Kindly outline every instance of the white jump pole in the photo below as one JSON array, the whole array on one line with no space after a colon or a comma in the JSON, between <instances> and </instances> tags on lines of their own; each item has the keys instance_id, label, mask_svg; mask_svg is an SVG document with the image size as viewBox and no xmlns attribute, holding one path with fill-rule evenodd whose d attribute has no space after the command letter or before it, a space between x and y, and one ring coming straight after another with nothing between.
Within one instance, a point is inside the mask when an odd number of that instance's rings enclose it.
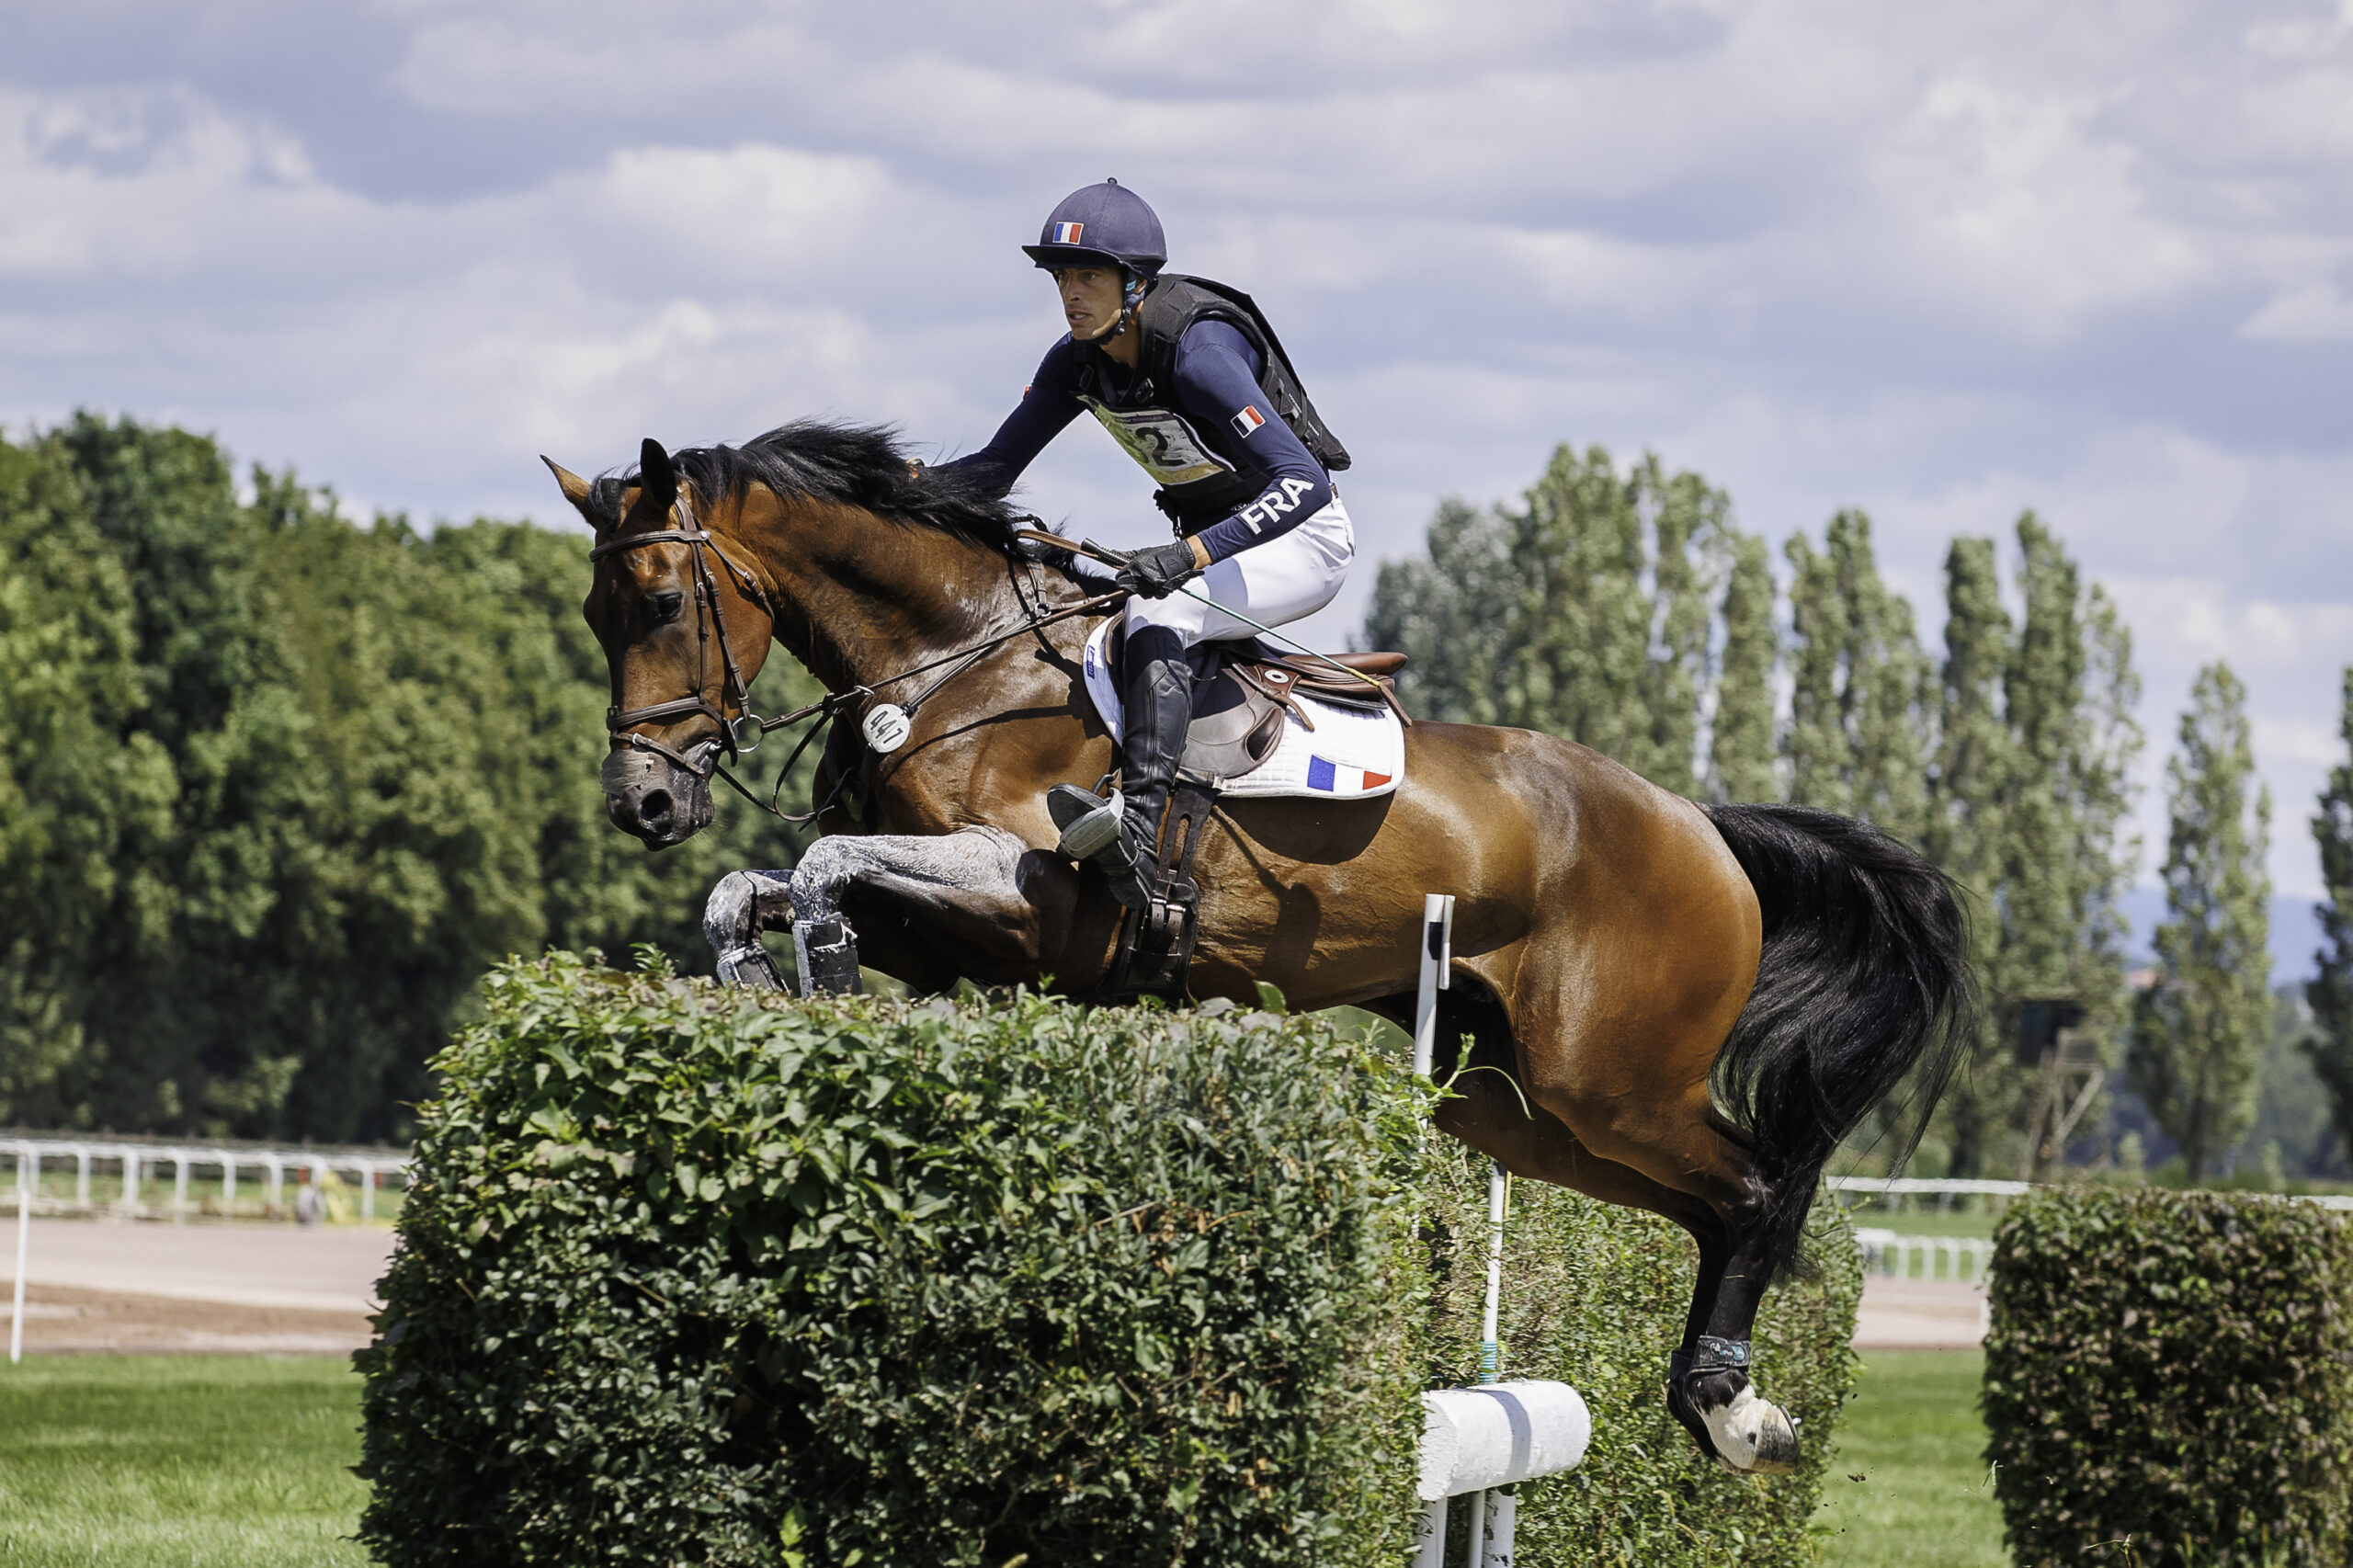
<instances>
[{"instance_id":1,"label":"white jump pole","mask_svg":"<svg viewBox=\"0 0 2353 1568\"><path fill-rule=\"evenodd\" d=\"M1413 1050L1413 1071L1418 1075L1429 1077L1434 1066L1438 993L1448 986L1450 955L1450 933L1454 899L1452 895L1427 893L1419 945L1419 981ZM1442 1568L1449 1499L1442 1495L1429 1502L1418 1541L1413 1568Z\"/></svg>"},{"instance_id":2,"label":"white jump pole","mask_svg":"<svg viewBox=\"0 0 2353 1568\"><path fill-rule=\"evenodd\" d=\"M17 1164L17 1226L9 1356L12 1366L21 1361L24 1320L26 1312L26 1294L32 1176L39 1167L30 1149L20 1147Z\"/></svg>"},{"instance_id":3,"label":"white jump pole","mask_svg":"<svg viewBox=\"0 0 2353 1568\"><path fill-rule=\"evenodd\" d=\"M1453 895L1427 894L1423 919L1418 994L1414 1045L1413 1069L1419 1075L1429 1076L1434 1065L1438 992L1449 987L1451 924L1455 901Z\"/></svg>"},{"instance_id":4,"label":"white jump pole","mask_svg":"<svg viewBox=\"0 0 2353 1568\"><path fill-rule=\"evenodd\" d=\"M1504 1233L1508 1177L1500 1161L1492 1162L1489 1188L1488 1243L1481 1358L1481 1383L1491 1384L1499 1381L1499 1314Z\"/></svg>"},{"instance_id":5,"label":"white jump pole","mask_svg":"<svg viewBox=\"0 0 2353 1568\"><path fill-rule=\"evenodd\" d=\"M1509 1177L1499 1161L1491 1165L1485 1287L1478 1390L1435 1391L1423 1395L1426 1418L1418 1493L1427 1508L1416 1538L1412 1568L1443 1568L1449 1499L1457 1494L1469 1498L1466 1568L1508 1568L1515 1550L1517 1498L1499 1487L1571 1469L1581 1460L1591 1437L1590 1415L1575 1390L1559 1382L1501 1382L1499 1327L1503 1240ZM1413 1063L1415 1072L1427 1077L1435 1066L1438 992L1449 986L1454 897L1430 893L1425 898Z\"/></svg>"}]
</instances>

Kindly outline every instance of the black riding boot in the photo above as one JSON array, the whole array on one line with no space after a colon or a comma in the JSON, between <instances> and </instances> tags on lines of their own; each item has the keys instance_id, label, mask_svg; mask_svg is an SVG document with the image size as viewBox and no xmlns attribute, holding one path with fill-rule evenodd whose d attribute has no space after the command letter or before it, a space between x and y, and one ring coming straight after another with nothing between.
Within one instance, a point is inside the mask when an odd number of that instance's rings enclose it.
<instances>
[{"instance_id":1,"label":"black riding boot","mask_svg":"<svg viewBox=\"0 0 2353 1568\"><path fill-rule=\"evenodd\" d=\"M1049 792L1048 809L1063 834L1063 851L1093 861L1104 870L1117 901L1133 909L1146 906L1158 867L1157 840L1189 724L1192 676L1180 637L1163 628L1144 628L1130 637L1125 652L1121 790L1113 801L1121 812L1116 838L1109 833L1112 808L1076 786L1058 786Z\"/></svg>"}]
</instances>

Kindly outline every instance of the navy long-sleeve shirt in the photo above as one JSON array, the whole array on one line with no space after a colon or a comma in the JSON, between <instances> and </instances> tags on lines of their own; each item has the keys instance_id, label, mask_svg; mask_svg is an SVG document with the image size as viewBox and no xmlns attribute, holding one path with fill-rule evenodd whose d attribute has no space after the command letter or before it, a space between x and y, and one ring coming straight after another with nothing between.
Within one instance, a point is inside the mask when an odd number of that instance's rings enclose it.
<instances>
[{"instance_id":1,"label":"navy long-sleeve shirt","mask_svg":"<svg viewBox=\"0 0 2353 1568\"><path fill-rule=\"evenodd\" d=\"M1271 406L1258 381L1263 361L1241 332L1224 321L1197 321L1176 344L1174 389L1156 389L1149 404L1119 395L1137 374L1066 335L1048 350L1022 400L984 448L940 468L984 476L1001 494L1009 490L1046 445L1091 404L1078 394L1080 355L1097 355L1104 385L1114 391L1113 402L1092 409L1144 470L1165 485L1221 472L1234 472L1262 482L1257 495L1237 507L1176 518L1180 533L1199 539L1213 562L1282 533L1331 502L1331 479Z\"/></svg>"}]
</instances>

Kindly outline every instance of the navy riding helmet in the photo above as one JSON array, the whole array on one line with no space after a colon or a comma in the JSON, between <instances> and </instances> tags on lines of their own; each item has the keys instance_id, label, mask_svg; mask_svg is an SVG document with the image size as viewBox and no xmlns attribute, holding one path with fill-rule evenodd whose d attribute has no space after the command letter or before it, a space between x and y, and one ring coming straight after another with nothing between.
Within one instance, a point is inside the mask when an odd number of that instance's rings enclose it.
<instances>
[{"instance_id":1,"label":"navy riding helmet","mask_svg":"<svg viewBox=\"0 0 2353 1568\"><path fill-rule=\"evenodd\" d=\"M1166 262L1165 242L1160 221L1142 199L1112 178L1074 192L1056 206L1045 222L1039 244L1021 247L1040 268L1051 270L1078 267L1116 265L1139 278L1152 278Z\"/></svg>"}]
</instances>

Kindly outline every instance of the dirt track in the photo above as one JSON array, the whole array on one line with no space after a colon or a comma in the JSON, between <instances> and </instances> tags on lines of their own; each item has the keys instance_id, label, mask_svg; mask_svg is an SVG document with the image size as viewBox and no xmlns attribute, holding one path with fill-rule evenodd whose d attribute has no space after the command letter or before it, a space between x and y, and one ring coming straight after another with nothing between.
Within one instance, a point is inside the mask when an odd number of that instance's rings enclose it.
<instances>
[{"instance_id":1,"label":"dirt track","mask_svg":"<svg viewBox=\"0 0 2353 1568\"><path fill-rule=\"evenodd\" d=\"M92 1353L346 1354L368 1342L375 1284L391 1256L394 1233L383 1228L152 1223L36 1220L29 1240L24 1348L28 1355ZM0 1325L6 1325L14 1281L14 1226L0 1223Z\"/></svg>"},{"instance_id":2,"label":"dirt track","mask_svg":"<svg viewBox=\"0 0 2353 1568\"><path fill-rule=\"evenodd\" d=\"M124 1353L344 1354L367 1343L375 1287L392 1253L394 1233L384 1228L146 1223L36 1220L30 1240L25 1347L28 1354ZM1859 1349L1967 1348L1982 1342L1984 1295L1972 1284L1869 1278L1854 1342ZM0 1224L0 1325L6 1324L13 1277L13 1224Z\"/></svg>"},{"instance_id":3,"label":"dirt track","mask_svg":"<svg viewBox=\"0 0 2353 1568\"><path fill-rule=\"evenodd\" d=\"M1938 1349L1972 1348L1983 1343L1986 1296L1982 1287L1960 1281L1909 1279L1870 1276L1867 1278L1853 1345L1859 1350Z\"/></svg>"}]
</instances>

